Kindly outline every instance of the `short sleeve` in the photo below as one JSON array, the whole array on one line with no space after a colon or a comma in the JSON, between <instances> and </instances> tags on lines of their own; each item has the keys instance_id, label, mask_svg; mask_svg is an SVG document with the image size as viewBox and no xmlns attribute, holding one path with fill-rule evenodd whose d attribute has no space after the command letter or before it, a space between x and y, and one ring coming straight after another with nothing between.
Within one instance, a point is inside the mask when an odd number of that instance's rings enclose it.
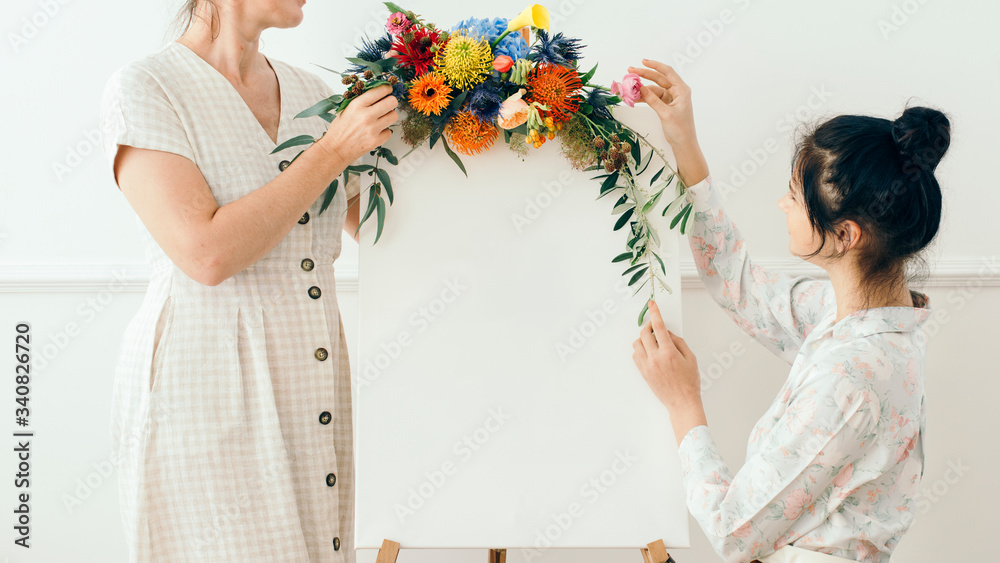
<instances>
[{"instance_id":1,"label":"short sleeve","mask_svg":"<svg viewBox=\"0 0 1000 563\"><path fill-rule=\"evenodd\" d=\"M102 147L116 185L117 179L114 174L114 165L119 145L124 145L173 153L195 162L195 155L186 130L170 98L156 78L142 67L132 64L121 68L110 77L105 86L100 111Z\"/></svg>"}]
</instances>

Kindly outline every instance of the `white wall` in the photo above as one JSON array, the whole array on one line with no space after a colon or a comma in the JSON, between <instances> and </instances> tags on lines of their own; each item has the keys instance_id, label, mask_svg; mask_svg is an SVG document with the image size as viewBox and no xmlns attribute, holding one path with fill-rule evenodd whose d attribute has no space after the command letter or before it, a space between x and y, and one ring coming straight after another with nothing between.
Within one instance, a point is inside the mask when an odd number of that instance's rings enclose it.
<instances>
[{"instance_id":1,"label":"white wall","mask_svg":"<svg viewBox=\"0 0 1000 563\"><path fill-rule=\"evenodd\" d=\"M1000 194L990 177L994 136L1000 117L991 100L1000 85L1000 57L989 27L1000 15L998 6L972 0L810 3L786 1L632 2L617 10L594 0L563 0L548 7L562 18L553 26L584 39L588 62L601 61L597 79L607 84L643 56L673 62L693 88L700 137L715 179L731 185L726 205L747 236L753 256L778 268L801 269L787 254L783 218L774 204L787 187L791 127L801 119L851 112L895 116L910 97L951 114L954 144L938 171L947 198L943 228L929 259L939 267L927 290L937 311L929 355L927 464L917 523L899 547L897 561L989 560L993 553L988 499L995 499L990 471L1000 460L991 408L1000 388L989 352L995 347L993 319L1000 308L1000 240L990 214L1000 207ZM5 157L0 183L0 333L10 347L0 358L1 373L12 374L14 323L28 321L47 364L32 380L32 550L12 546L14 454L0 456L8 484L2 505L7 533L1 552L11 561L125 561L126 553L118 515L114 473L107 466L111 381L121 333L142 298L144 272L131 209L111 181L99 148L92 139L103 82L116 68L161 46L166 22L176 2L144 3L106 0L98 6L72 0L20 0L0 7L5 42L0 49L5 88L0 89L5 129L0 151ZM744 457L746 435L785 377L787 367L747 340L698 287L690 263L685 263L684 325L686 335L711 383L704 393L711 428L734 469ZM301 27L266 32L264 53L310 69L312 63L339 68L346 46L366 27L381 23L377 2L331 3L311 1ZM523 4L506 0L470 10L468 2L412 2L407 7L447 25L465 17L518 13ZM350 344L356 328L356 246L348 241L340 265L340 300ZM482 562L485 552L402 551L400 562ZM640 561L638 552L550 552L538 561ZM692 520L692 549L674 552L678 563L715 560L706 541ZM0 405L8 405L6 428L13 433L13 380L0 387ZM733 180L733 170L745 165L749 173L746 181ZM358 561L374 561L374 552L365 552ZM510 552L511 561L525 560L522 552ZM690 63L676 59L687 51Z\"/></svg>"}]
</instances>

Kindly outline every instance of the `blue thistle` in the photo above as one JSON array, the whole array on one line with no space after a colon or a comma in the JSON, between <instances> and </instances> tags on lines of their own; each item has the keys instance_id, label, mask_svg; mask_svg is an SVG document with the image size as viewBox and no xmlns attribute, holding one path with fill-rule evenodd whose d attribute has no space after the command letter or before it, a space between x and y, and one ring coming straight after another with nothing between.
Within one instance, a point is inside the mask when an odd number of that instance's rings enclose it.
<instances>
[{"instance_id":1,"label":"blue thistle","mask_svg":"<svg viewBox=\"0 0 1000 563\"><path fill-rule=\"evenodd\" d=\"M609 105L608 99L611 95L605 91L598 88L591 88L586 94L586 101L593 109L593 115L606 119L612 119L612 115L607 106Z\"/></svg>"},{"instance_id":2,"label":"blue thistle","mask_svg":"<svg viewBox=\"0 0 1000 563\"><path fill-rule=\"evenodd\" d=\"M362 41L357 57L363 60L371 62L382 60L391 48L392 44L391 37L387 34L373 41L368 40L365 36ZM348 73L360 73L365 71L368 67L358 64L352 63L347 70Z\"/></svg>"},{"instance_id":3,"label":"blue thistle","mask_svg":"<svg viewBox=\"0 0 1000 563\"><path fill-rule=\"evenodd\" d=\"M566 37L560 32L550 37L546 31L540 29L537 34L538 42L534 47L529 58L538 63L549 63L562 66L570 66L582 57L581 51L585 46L581 44L580 40Z\"/></svg>"},{"instance_id":4,"label":"blue thistle","mask_svg":"<svg viewBox=\"0 0 1000 563\"><path fill-rule=\"evenodd\" d=\"M470 91L467 107L476 117L485 122L493 122L499 115L501 105L503 101L498 86L491 81L486 81L478 85Z\"/></svg>"}]
</instances>

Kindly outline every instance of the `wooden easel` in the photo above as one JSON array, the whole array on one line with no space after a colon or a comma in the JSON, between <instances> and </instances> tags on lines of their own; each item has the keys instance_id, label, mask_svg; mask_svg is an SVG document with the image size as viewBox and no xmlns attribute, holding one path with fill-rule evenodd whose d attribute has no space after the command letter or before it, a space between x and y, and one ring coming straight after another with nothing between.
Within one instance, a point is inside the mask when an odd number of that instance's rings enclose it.
<instances>
[{"instance_id":1,"label":"wooden easel","mask_svg":"<svg viewBox=\"0 0 1000 563\"><path fill-rule=\"evenodd\" d=\"M657 540L648 544L646 548L642 548L641 551L644 563L676 563L666 550L662 540ZM376 563L396 563L400 547L400 543L385 539L379 551L376 559ZM488 563L506 563L506 549L489 549Z\"/></svg>"}]
</instances>

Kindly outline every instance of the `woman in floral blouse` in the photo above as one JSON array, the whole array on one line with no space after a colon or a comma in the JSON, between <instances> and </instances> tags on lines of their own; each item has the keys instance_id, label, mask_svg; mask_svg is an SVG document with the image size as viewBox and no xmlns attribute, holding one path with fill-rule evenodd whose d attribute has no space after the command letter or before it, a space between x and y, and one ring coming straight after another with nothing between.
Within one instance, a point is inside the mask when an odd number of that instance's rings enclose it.
<instances>
[{"instance_id":1,"label":"woman in floral blouse","mask_svg":"<svg viewBox=\"0 0 1000 563\"><path fill-rule=\"evenodd\" d=\"M683 339L666 330L656 306L634 345L634 359L647 383L668 409L679 447L689 508L719 555L727 562L886 561L914 519L916 490L923 471L925 336L920 328L930 314L927 295L907 289L906 263L928 245L937 233L941 212L941 191L933 172L950 144L950 122L939 110L910 107L894 120L843 114L820 125L797 144L789 190L777 204L787 216L791 252L827 270L830 281L767 271L749 259L742 235L722 208L695 134L690 89L670 66L644 60L645 68L629 69L653 83L641 88L642 100L657 112L694 208L689 240L700 277L715 300L741 328L792 366L775 400L750 433L744 466L734 474L720 455L707 424L701 399L696 358Z\"/></svg>"}]
</instances>

